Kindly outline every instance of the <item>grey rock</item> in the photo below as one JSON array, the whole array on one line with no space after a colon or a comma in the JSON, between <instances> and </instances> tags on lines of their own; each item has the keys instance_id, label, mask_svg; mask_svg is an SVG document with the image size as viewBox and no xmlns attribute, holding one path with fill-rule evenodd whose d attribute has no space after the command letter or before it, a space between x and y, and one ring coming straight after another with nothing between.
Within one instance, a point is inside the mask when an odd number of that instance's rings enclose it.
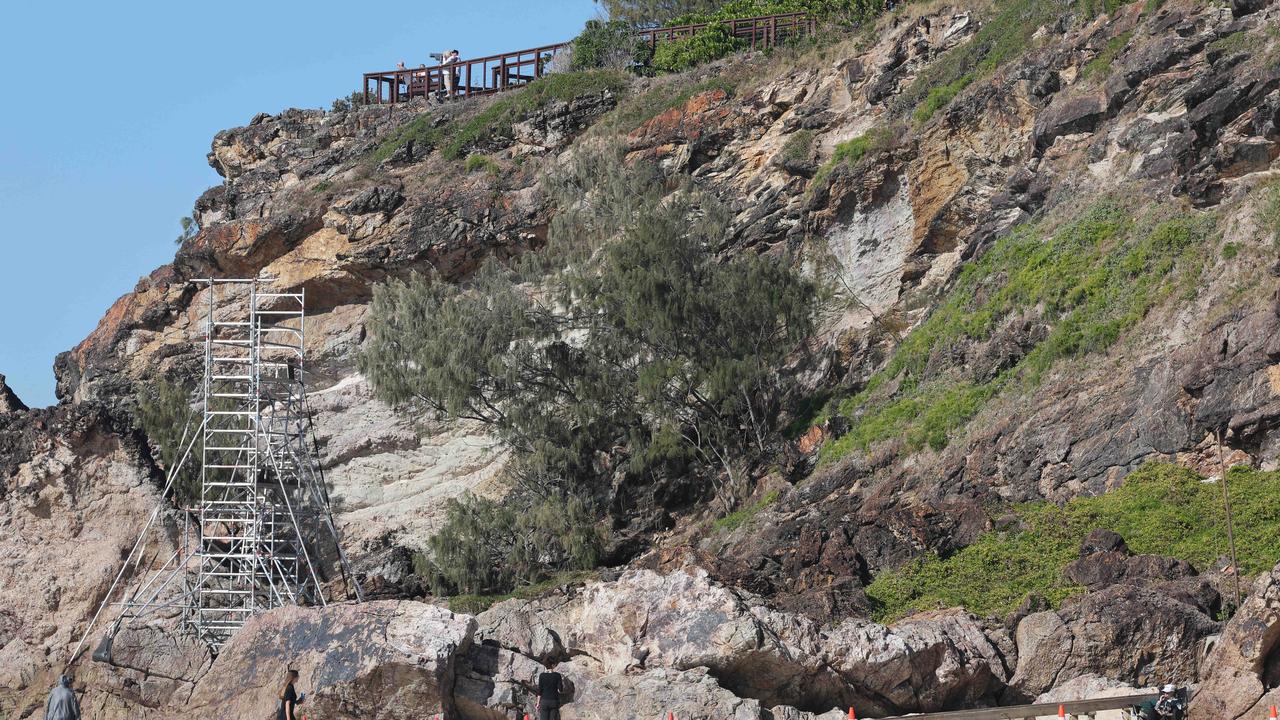
<instances>
[{"instance_id":1,"label":"grey rock","mask_svg":"<svg viewBox=\"0 0 1280 720\"><path fill-rule=\"evenodd\" d=\"M21 412L29 409L6 384L4 375L0 374L0 413L17 412Z\"/></svg>"}]
</instances>

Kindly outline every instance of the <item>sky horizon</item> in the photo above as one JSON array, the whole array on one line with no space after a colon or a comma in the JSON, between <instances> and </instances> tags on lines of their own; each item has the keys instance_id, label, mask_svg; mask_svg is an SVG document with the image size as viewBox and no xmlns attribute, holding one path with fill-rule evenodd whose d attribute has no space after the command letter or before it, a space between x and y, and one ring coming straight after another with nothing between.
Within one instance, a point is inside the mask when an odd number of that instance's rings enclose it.
<instances>
[{"instance_id":1,"label":"sky horizon","mask_svg":"<svg viewBox=\"0 0 1280 720\"><path fill-rule=\"evenodd\" d=\"M55 403L52 366L56 353L71 349L90 333L109 306L155 268L172 260L180 221L204 190L222 181L204 159L216 131L245 124L258 112L277 113L289 107L324 108L358 88L362 72L392 68L396 62L429 63L429 53L455 47L467 58L572 39L600 10L592 0L537 2L493 0L434 8L402 2L381 3L373 13L330 0L307 3L252 3L236 0L211 6L147 2L111 5L79 3L16 7L9 11L11 38L0 50L0 69L14 105L0 117L0 213L7 221L0 233L0 374L26 404L36 407Z\"/></svg>"}]
</instances>

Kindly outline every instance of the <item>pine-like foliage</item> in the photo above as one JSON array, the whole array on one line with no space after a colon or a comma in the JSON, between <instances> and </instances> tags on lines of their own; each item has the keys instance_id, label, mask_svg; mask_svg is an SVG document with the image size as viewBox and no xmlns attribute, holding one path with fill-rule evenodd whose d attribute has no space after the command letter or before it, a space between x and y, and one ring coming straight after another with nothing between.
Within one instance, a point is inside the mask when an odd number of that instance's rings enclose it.
<instances>
[{"instance_id":1,"label":"pine-like foliage","mask_svg":"<svg viewBox=\"0 0 1280 720\"><path fill-rule=\"evenodd\" d=\"M765 451L784 388L776 369L811 333L817 292L786 260L744 252L723 260L716 253L727 244L728 212L689 183L666 180L652 167L627 168L613 149L587 154L547 180L549 194L562 205L546 251L516 269L492 262L464 286L450 285L428 276L376 288L369 324L371 337L360 363L380 397L396 405L420 405L448 417L468 418L487 424L517 452L515 501L493 506L474 499L451 507L449 522L432 550L441 579L456 590L537 580L544 571L575 567L594 552L592 536L575 523L592 519L591 505L624 460L624 471L640 476L661 467L694 463L718 481L741 481L745 459ZM525 555L518 554L528 537L543 538ZM574 550L556 545L573 537ZM508 536L519 525L521 538Z\"/></svg>"},{"instance_id":2,"label":"pine-like foliage","mask_svg":"<svg viewBox=\"0 0 1280 720\"><path fill-rule=\"evenodd\" d=\"M139 389L137 393L138 402L136 412L137 419L157 456L158 463L166 474L172 472L193 437L199 434L201 427L201 415L191 404L191 391L168 379L162 379ZM196 439L185 464L174 479L173 494L176 501L184 505L198 502L201 486L198 461L201 450L200 440Z\"/></svg>"}]
</instances>

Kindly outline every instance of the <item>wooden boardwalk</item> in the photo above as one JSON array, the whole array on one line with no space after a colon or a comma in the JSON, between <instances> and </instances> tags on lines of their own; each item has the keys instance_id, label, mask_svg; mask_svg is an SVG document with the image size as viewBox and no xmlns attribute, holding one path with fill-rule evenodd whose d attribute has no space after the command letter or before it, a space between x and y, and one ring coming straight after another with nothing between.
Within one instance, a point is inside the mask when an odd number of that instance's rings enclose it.
<instances>
[{"instance_id":1,"label":"wooden boardwalk","mask_svg":"<svg viewBox=\"0 0 1280 720\"><path fill-rule=\"evenodd\" d=\"M452 82L454 96L459 98L496 93L526 84L546 74L552 60L573 45L571 41L443 64L365 73L362 87L365 104L397 103L420 97L445 96ZM817 21L803 13L789 13L723 21L718 23L753 49L769 48L792 39L812 34L817 28ZM662 43L689 37L709 27L709 22L642 30L637 33L637 39L655 48Z\"/></svg>"}]
</instances>

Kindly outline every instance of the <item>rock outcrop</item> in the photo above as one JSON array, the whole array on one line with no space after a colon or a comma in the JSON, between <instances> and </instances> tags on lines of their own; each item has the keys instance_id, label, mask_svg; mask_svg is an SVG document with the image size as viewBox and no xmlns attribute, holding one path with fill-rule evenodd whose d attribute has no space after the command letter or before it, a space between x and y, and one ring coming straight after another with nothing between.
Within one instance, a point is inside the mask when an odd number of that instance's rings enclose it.
<instances>
[{"instance_id":1,"label":"rock outcrop","mask_svg":"<svg viewBox=\"0 0 1280 720\"><path fill-rule=\"evenodd\" d=\"M1128 341L1047 370L1032 392L999 394L940 447L908 452L893 438L814 471L816 448L849 429L843 416L812 429L766 473L788 491L734 531L705 533L706 512L692 495L616 484L601 502L618 528L638 514L659 519L630 536L617 561L635 561L614 581L496 606L474 621L407 600L273 613L257 620L217 658L218 680L195 649L127 634L92 706L99 717L158 717L187 701L206 715L267 712L280 667L298 662L314 705L333 716L399 717L369 705L378 693L392 693L394 707L482 720L530 710L530 685L543 668L556 666L576 689L565 720L631 713L799 720L851 704L868 713L922 711L1048 696L1062 688L1204 678L1206 717L1240 717L1274 698L1273 579L1261 582L1204 665L1200 649L1217 631L1218 592L1182 561L1130 553L1118 538L1095 534L1065 575L1091 592L1005 626L955 609L917 614L888 627L871 622L866 586L877 573L924 554L952 554L993 528L991 507L1104 493L1153 457L1207 468L1208 439L1222 433L1231 461L1273 468L1280 445L1280 282L1267 197L1280 169L1280 76L1274 68L1280 5L1262 0L1218 4L1171 0L1088 18L1070 2L1014 57L962 79L933 114L912 114L938 66L980 35L988 13L961 5L906 5L864 39L834 42L809 54L733 57L679 77L636 80L634 99L609 90L548 104L464 149L490 156L495 172L469 172L441 152L443 131L474 120L494 101L264 114L215 137L207 160L226 179L195 202L200 232L107 311L95 331L56 361L60 407L30 411L0 382L0 544L11 551L0 565L0 714L26 716L70 652L158 495L150 452L131 419L137 385L161 375L187 382L199 374L200 276L269 276L280 290L307 290L308 360L318 449L344 538L375 596L402 598L422 593L411 560L438 528L443 501L466 491L500 498L506 453L481 427L405 417L375 398L355 365L375 284L430 270L443 282L464 282L482 262L538 250L558 210L539 178L571 158L584 131L620 145L631 163L651 161L715 194L733 213L724 255L753 251L836 276L850 300L826 319L799 371L815 397L860 391L973 261L1021 223L1071 216L1079 198L1113 194L1163 200L1230 219L1198 257L1202 273L1139 314ZM1058 320L1030 307L988 337L928 348L927 375L987 383L1026 358ZM1227 246L1249 259L1229 263Z\"/></svg>"},{"instance_id":2,"label":"rock outcrop","mask_svg":"<svg viewBox=\"0 0 1280 720\"><path fill-rule=\"evenodd\" d=\"M786 705L817 712L853 706L874 714L927 711L995 700L1010 677L1002 647L1010 646L1002 628L986 628L977 618L957 610L918 615L890 627L854 619L826 629L807 617L772 610L760 598L716 584L702 572L677 571L664 575L645 570L628 572L612 583L595 583L538 601L506 601L479 615L479 637L548 665L572 659L577 682L599 682L598 678L644 672L656 668L680 671L703 669L737 696L759 700L765 706Z\"/></svg>"},{"instance_id":3,"label":"rock outcrop","mask_svg":"<svg viewBox=\"0 0 1280 720\"><path fill-rule=\"evenodd\" d=\"M454 717L453 688L459 660L470 646L475 630L475 620L434 606L408 601L381 601L355 605L333 605L323 609L282 608L254 617L220 652L214 664L197 685L186 707L175 715L237 720L255 719L268 720L273 716L286 668L299 670L299 691L306 691L305 709L316 717L380 720L408 720L439 715Z\"/></svg>"},{"instance_id":4,"label":"rock outcrop","mask_svg":"<svg viewBox=\"0 0 1280 720\"><path fill-rule=\"evenodd\" d=\"M29 409L6 384L4 375L0 375L0 413L19 412Z\"/></svg>"},{"instance_id":5,"label":"rock outcrop","mask_svg":"<svg viewBox=\"0 0 1280 720\"><path fill-rule=\"evenodd\" d=\"M1196 719L1239 720L1245 718L1264 717L1271 705L1280 705L1280 690L1276 681L1280 674L1280 564L1268 572L1258 577L1241 606L1225 627L1221 637L1214 645L1205 662L1201 685L1192 699L1189 716Z\"/></svg>"},{"instance_id":6,"label":"rock outcrop","mask_svg":"<svg viewBox=\"0 0 1280 720\"><path fill-rule=\"evenodd\" d=\"M0 715L23 718L33 707L43 707L45 696L111 584L147 518L160 501L150 457L136 430L117 424L103 407L83 403L21 413L0 413L0 546L5 549L0 565ZM162 532L144 552L146 559L171 553L173 535Z\"/></svg>"}]
</instances>

